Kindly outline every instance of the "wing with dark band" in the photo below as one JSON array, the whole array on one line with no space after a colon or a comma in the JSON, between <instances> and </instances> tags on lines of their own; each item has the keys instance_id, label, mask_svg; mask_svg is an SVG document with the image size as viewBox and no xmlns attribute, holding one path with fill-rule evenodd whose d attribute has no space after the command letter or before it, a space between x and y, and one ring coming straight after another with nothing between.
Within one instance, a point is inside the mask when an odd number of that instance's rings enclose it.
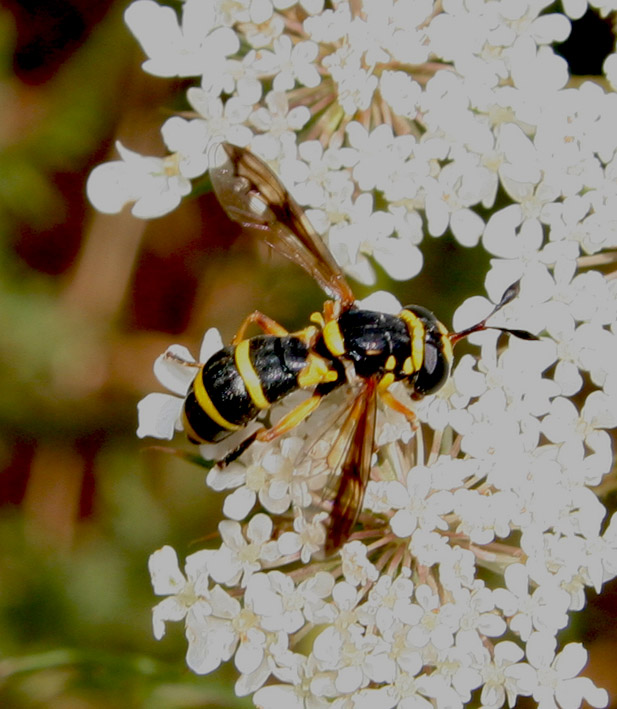
<instances>
[{"instance_id":1,"label":"wing with dark band","mask_svg":"<svg viewBox=\"0 0 617 709\"><path fill-rule=\"evenodd\" d=\"M374 451L377 392L377 381L375 377L365 381L365 385L356 398L339 433L329 457L339 458L342 462L334 463L332 467L341 469L337 477L331 513L327 524L325 549L326 555L330 555L342 546L349 538L361 510L370 472L372 455ZM339 453L336 446L342 449Z\"/></svg>"},{"instance_id":2,"label":"wing with dark band","mask_svg":"<svg viewBox=\"0 0 617 709\"><path fill-rule=\"evenodd\" d=\"M302 267L314 278L328 295L340 303L344 310L353 305L355 297L342 271L300 207L285 188L275 174L263 161L247 150L227 143L223 143L215 149L214 166L210 168L210 176L216 196L229 217L250 231L256 232L274 249Z\"/></svg>"}]
</instances>

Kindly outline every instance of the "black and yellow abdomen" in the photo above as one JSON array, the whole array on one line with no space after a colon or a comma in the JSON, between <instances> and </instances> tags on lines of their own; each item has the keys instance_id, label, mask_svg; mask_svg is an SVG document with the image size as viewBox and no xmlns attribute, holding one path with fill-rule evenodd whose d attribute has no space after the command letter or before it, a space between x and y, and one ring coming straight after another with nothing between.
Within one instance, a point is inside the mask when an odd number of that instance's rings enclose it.
<instances>
[{"instance_id":1,"label":"black and yellow abdomen","mask_svg":"<svg viewBox=\"0 0 617 709\"><path fill-rule=\"evenodd\" d=\"M247 425L263 410L300 387L299 379L306 370L310 351L301 339L292 335L284 336L263 335L243 340L236 345L226 347L216 353L201 367L190 388L185 401L183 418L188 437L195 443L218 442Z\"/></svg>"}]
</instances>

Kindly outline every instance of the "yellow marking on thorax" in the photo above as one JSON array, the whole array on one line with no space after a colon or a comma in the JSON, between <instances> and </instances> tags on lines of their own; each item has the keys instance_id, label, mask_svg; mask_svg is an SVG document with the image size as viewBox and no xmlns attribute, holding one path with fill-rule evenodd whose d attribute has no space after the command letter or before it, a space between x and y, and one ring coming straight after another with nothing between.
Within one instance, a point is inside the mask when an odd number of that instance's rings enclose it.
<instances>
[{"instance_id":1,"label":"yellow marking on thorax","mask_svg":"<svg viewBox=\"0 0 617 709\"><path fill-rule=\"evenodd\" d=\"M448 331L442 323L438 321L437 324L441 337L442 347L442 351L446 360L450 365L453 360L453 349L451 341L449 337Z\"/></svg>"},{"instance_id":2,"label":"yellow marking on thorax","mask_svg":"<svg viewBox=\"0 0 617 709\"><path fill-rule=\"evenodd\" d=\"M378 384L378 391L383 391L387 389L395 380L395 376L391 373L386 373L381 379Z\"/></svg>"},{"instance_id":3,"label":"yellow marking on thorax","mask_svg":"<svg viewBox=\"0 0 617 709\"><path fill-rule=\"evenodd\" d=\"M327 360L313 353L309 353L307 359L307 363L298 376L297 380L298 384L301 388L308 388L316 386L323 382L334 382L338 377L337 371L329 369Z\"/></svg>"},{"instance_id":4,"label":"yellow marking on thorax","mask_svg":"<svg viewBox=\"0 0 617 709\"><path fill-rule=\"evenodd\" d=\"M325 343L329 351L335 356L340 356L345 354L346 350L343 337L337 320L332 320L327 322L323 328L323 335Z\"/></svg>"},{"instance_id":5,"label":"yellow marking on thorax","mask_svg":"<svg viewBox=\"0 0 617 709\"><path fill-rule=\"evenodd\" d=\"M222 428L229 430L238 430L242 427L232 423L223 418L214 405L209 396L204 386L201 369L193 383L193 389L197 402L210 418Z\"/></svg>"},{"instance_id":6,"label":"yellow marking on thorax","mask_svg":"<svg viewBox=\"0 0 617 709\"><path fill-rule=\"evenodd\" d=\"M311 347L316 339L320 329L312 325L291 334L296 337L302 341L307 347Z\"/></svg>"},{"instance_id":7,"label":"yellow marking on thorax","mask_svg":"<svg viewBox=\"0 0 617 709\"><path fill-rule=\"evenodd\" d=\"M248 394L255 405L260 409L266 409L270 407L270 404L265 397L263 391L260 379L251 362L249 348L250 344L250 340L243 340L236 346L234 356L237 369L246 387Z\"/></svg>"},{"instance_id":8,"label":"yellow marking on thorax","mask_svg":"<svg viewBox=\"0 0 617 709\"><path fill-rule=\"evenodd\" d=\"M392 355L390 355L387 359L385 363L385 368L387 371L391 371L395 369L396 363L396 358Z\"/></svg>"},{"instance_id":9,"label":"yellow marking on thorax","mask_svg":"<svg viewBox=\"0 0 617 709\"><path fill-rule=\"evenodd\" d=\"M423 323L415 314L408 310L403 310L398 316L406 323L411 340L412 359L413 371L419 371L422 366L424 357L425 328Z\"/></svg>"}]
</instances>

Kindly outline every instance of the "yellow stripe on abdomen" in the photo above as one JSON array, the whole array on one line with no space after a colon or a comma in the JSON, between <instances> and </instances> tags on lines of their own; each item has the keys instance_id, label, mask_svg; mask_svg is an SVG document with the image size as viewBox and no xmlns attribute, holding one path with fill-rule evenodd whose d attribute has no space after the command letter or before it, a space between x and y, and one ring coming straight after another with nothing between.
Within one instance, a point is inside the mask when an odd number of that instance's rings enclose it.
<instances>
[{"instance_id":1,"label":"yellow stripe on abdomen","mask_svg":"<svg viewBox=\"0 0 617 709\"><path fill-rule=\"evenodd\" d=\"M266 409L271 406L264 394L260 378L254 368L250 358L250 340L243 340L236 346L234 356L236 366L251 399L257 408L262 409Z\"/></svg>"},{"instance_id":2,"label":"yellow stripe on abdomen","mask_svg":"<svg viewBox=\"0 0 617 709\"><path fill-rule=\"evenodd\" d=\"M193 382L193 390L196 400L199 405L211 419L223 429L232 430L238 430L242 427L226 420L218 411L211 400L204 386L202 372L201 370Z\"/></svg>"}]
</instances>

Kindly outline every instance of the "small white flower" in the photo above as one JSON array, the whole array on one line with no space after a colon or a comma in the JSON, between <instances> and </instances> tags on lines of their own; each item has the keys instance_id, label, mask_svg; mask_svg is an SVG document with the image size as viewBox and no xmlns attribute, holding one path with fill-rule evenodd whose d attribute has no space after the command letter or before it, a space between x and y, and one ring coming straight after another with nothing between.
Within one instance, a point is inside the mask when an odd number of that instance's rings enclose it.
<instances>
[{"instance_id":1,"label":"small white flower","mask_svg":"<svg viewBox=\"0 0 617 709\"><path fill-rule=\"evenodd\" d=\"M171 439L175 431L182 429L181 416L184 399L197 371L197 367L189 366L195 361L186 348L178 345L169 347L166 353L158 357L154 366L154 372L161 383L172 391L174 395L155 393L148 395L138 403L139 425L137 433L139 437L152 436L165 439ZM216 352L223 348L222 341L217 330L212 328L205 333L199 358L205 363Z\"/></svg>"},{"instance_id":2,"label":"small white flower","mask_svg":"<svg viewBox=\"0 0 617 709\"><path fill-rule=\"evenodd\" d=\"M355 202L344 205L347 217L346 221L333 226L330 230L328 239L331 250L339 262L348 272L359 280L368 283L374 282L374 273L363 252L370 253L374 250L372 242L386 238L393 232L393 216L380 210L373 211L373 197L368 193L362 193Z\"/></svg>"},{"instance_id":3,"label":"small white flower","mask_svg":"<svg viewBox=\"0 0 617 709\"><path fill-rule=\"evenodd\" d=\"M522 564L513 564L506 569L505 578L507 589L495 589L494 596L496 605L501 608L509 620L510 629L517 633L524 642L528 640L533 630L545 631L554 635L567 624L567 612L570 600L568 594L557 586L549 583L541 585L530 594L528 589L529 581L528 572Z\"/></svg>"},{"instance_id":4,"label":"small white flower","mask_svg":"<svg viewBox=\"0 0 617 709\"><path fill-rule=\"evenodd\" d=\"M455 605L450 603L441 604L438 598L428 586L424 584L415 589L415 598L417 602L407 608L401 618L410 628L408 637L411 644L419 648L426 646L429 642L438 649L443 649L454 645L454 634L459 628L459 613Z\"/></svg>"},{"instance_id":5,"label":"small white flower","mask_svg":"<svg viewBox=\"0 0 617 709\"><path fill-rule=\"evenodd\" d=\"M170 8L161 6L151 0L137 0L128 7L125 13L125 21L139 41L149 58L142 67L147 71L156 75L166 77L181 76L185 77L198 76L212 66L216 66L225 57L237 52L239 45L239 40L236 34L229 28L217 26L214 5L189 0L183 4L182 19L182 27L178 25L176 13Z\"/></svg>"},{"instance_id":6,"label":"small white flower","mask_svg":"<svg viewBox=\"0 0 617 709\"><path fill-rule=\"evenodd\" d=\"M395 112L401 115L415 118L417 112L421 89L418 83L405 73L400 71L384 71L380 77L379 86L380 92Z\"/></svg>"},{"instance_id":7,"label":"small white flower","mask_svg":"<svg viewBox=\"0 0 617 709\"><path fill-rule=\"evenodd\" d=\"M219 531L224 544L212 554L209 569L213 579L217 582L233 586L241 580L241 585L245 587L252 574L260 570L262 558L268 555L267 546L276 548L276 544L270 543L273 526L271 518L264 514L257 514L248 522L245 540L239 523L229 520L225 520L219 523Z\"/></svg>"},{"instance_id":8,"label":"small white flower","mask_svg":"<svg viewBox=\"0 0 617 709\"><path fill-rule=\"evenodd\" d=\"M599 709L608 705L609 699L607 691L597 688L589 678L576 676L583 668L587 661L587 652L580 643L568 643L559 654L555 655L556 639L550 635L537 632L531 635L526 646L526 654L529 662L537 671L538 683L533 692L533 696L541 709L549 709L557 705L566 709L578 709L584 700L593 707Z\"/></svg>"},{"instance_id":9,"label":"small white flower","mask_svg":"<svg viewBox=\"0 0 617 709\"><path fill-rule=\"evenodd\" d=\"M377 568L368 560L367 555L368 551L365 545L358 541L352 541L344 545L341 551L341 556L343 568L343 574L346 581L354 586L365 585L370 581L375 581L379 575Z\"/></svg>"},{"instance_id":10,"label":"small white flower","mask_svg":"<svg viewBox=\"0 0 617 709\"><path fill-rule=\"evenodd\" d=\"M154 634L157 639L162 638L165 632L165 621L181 621L193 608L193 612L208 614L212 611L207 599L208 583L208 562L211 555L206 551L201 551L188 557L186 565L187 578L183 575L178 566L177 556L172 547L166 546L150 555L149 565L154 591L158 595L165 595L169 597L160 602L153 610L153 618Z\"/></svg>"},{"instance_id":11,"label":"small white flower","mask_svg":"<svg viewBox=\"0 0 617 709\"><path fill-rule=\"evenodd\" d=\"M377 580L375 584L370 590L367 601L360 606L357 613L360 622L366 626L375 625L384 635L402 621L410 616L414 585L410 578L398 577L394 581L390 575L382 575Z\"/></svg>"},{"instance_id":12,"label":"small white flower","mask_svg":"<svg viewBox=\"0 0 617 709\"><path fill-rule=\"evenodd\" d=\"M292 555L299 552L302 563L308 563L312 556L322 550L325 542L325 530L323 524L326 518L326 513L318 513L309 522L302 516L297 516L294 520L294 532L286 532L282 534L279 540L279 548L282 555Z\"/></svg>"},{"instance_id":13,"label":"small white flower","mask_svg":"<svg viewBox=\"0 0 617 709\"><path fill-rule=\"evenodd\" d=\"M483 706L493 709L497 709L503 705L507 699L509 705L513 707L515 699L518 695L527 696L531 695L537 683L536 669L526 663L520 661L524 655L523 650L514 643L507 641L502 641L495 646L493 659L485 658L485 662L480 668L484 683L481 694L481 701Z\"/></svg>"},{"instance_id":14,"label":"small white flower","mask_svg":"<svg viewBox=\"0 0 617 709\"><path fill-rule=\"evenodd\" d=\"M310 110L305 106L297 106L290 109L286 93L271 91L265 97L266 107L259 108L250 115L250 122L264 134L256 136L252 142L255 151L262 155L278 157L280 150L280 141L290 137L295 137L293 134L307 123L310 117ZM277 150L273 152L273 147L276 143Z\"/></svg>"},{"instance_id":15,"label":"small white flower","mask_svg":"<svg viewBox=\"0 0 617 709\"><path fill-rule=\"evenodd\" d=\"M283 35L274 41L274 55L272 62L276 68L274 71L270 70L266 73L274 73L273 87L274 91L280 92L292 89L296 81L308 87L315 87L320 83L321 78L314 64L318 51L318 45L313 42L299 42L293 46L290 37Z\"/></svg>"},{"instance_id":16,"label":"small white flower","mask_svg":"<svg viewBox=\"0 0 617 709\"><path fill-rule=\"evenodd\" d=\"M454 502L452 493L446 490L436 491L432 489L432 471L424 466L418 466L409 472L405 487L397 482L389 483L388 495L391 508L398 510L390 522L393 532L400 537L409 537L418 526L427 531L435 529L447 529L448 525L444 518L453 508Z\"/></svg>"},{"instance_id":17,"label":"small white flower","mask_svg":"<svg viewBox=\"0 0 617 709\"><path fill-rule=\"evenodd\" d=\"M194 122L202 126L202 130L208 134L208 144L205 150L211 145L221 139L243 146L248 144L252 137L252 131L245 124L251 112L251 107L239 98L231 98L224 103L219 97L212 96L202 88L192 87L187 91L187 97L190 103L203 119Z\"/></svg>"},{"instance_id":18,"label":"small white flower","mask_svg":"<svg viewBox=\"0 0 617 709\"><path fill-rule=\"evenodd\" d=\"M117 141L116 146L122 160L105 163L95 168L89 176L87 187L88 197L95 207L102 212L111 214L120 212L126 204L133 203L132 212L137 217L148 218L161 216L175 209L181 201L191 190L190 181L180 172L180 156L172 155L165 158L145 157L127 149Z\"/></svg>"},{"instance_id":19,"label":"small white flower","mask_svg":"<svg viewBox=\"0 0 617 709\"><path fill-rule=\"evenodd\" d=\"M461 613L459 623L460 629L457 633L457 643L466 644L467 640L465 636L469 633L474 635L478 633L486 637L497 637L503 635L507 628L505 621L496 611L496 602L495 593L477 581L473 590L461 588L453 593L457 607Z\"/></svg>"}]
</instances>

